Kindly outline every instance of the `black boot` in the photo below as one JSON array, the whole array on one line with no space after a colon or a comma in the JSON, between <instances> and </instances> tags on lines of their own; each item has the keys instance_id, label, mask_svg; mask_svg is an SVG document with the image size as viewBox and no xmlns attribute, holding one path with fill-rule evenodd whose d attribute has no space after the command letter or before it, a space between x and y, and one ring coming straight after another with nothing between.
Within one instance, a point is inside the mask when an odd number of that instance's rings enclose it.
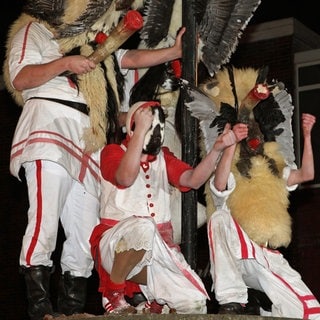
<instances>
[{"instance_id":1,"label":"black boot","mask_svg":"<svg viewBox=\"0 0 320 320\"><path fill-rule=\"evenodd\" d=\"M58 307L58 311L68 316L74 314L83 313L86 301L87 287L87 278L83 277L76 277L71 275L69 270L62 275L61 280L59 284Z\"/></svg>"},{"instance_id":2,"label":"black boot","mask_svg":"<svg viewBox=\"0 0 320 320\"><path fill-rule=\"evenodd\" d=\"M20 272L24 275L26 286L27 291L28 307L28 313L31 320L43 320L44 315L48 314L53 315L53 311L49 293L50 279L52 268L40 265L41 266L25 267L21 267Z\"/></svg>"},{"instance_id":3,"label":"black boot","mask_svg":"<svg viewBox=\"0 0 320 320\"><path fill-rule=\"evenodd\" d=\"M272 303L268 296L264 293L264 292L250 288L248 290L248 302L246 305L246 314L251 315L260 315L260 308L264 309L266 311L271 312L272 310Z\"/></svg>"},{"instance_id":4,"label":"black boot","mask_svg":"<svg viewBox=\"0 0 320 320\"><path fill-rule=\"evenodd\" d=\"M135 292L132 297L125 296L125 300L131 305L135 307L136 307L143 302L147 302L147 300L142 292Z\"/></svg>"}]
</instances>

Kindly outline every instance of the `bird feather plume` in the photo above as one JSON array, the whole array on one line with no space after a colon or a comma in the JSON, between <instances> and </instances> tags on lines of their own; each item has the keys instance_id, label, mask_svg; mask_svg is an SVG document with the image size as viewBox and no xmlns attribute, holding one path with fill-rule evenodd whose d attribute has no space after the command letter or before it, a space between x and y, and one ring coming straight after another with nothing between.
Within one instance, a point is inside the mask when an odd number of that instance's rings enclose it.
<instances>
[{"instance_id":1,"label":"bird feather plume","mask_svg":"<svg viewBox=\"0 0 320 320\"><path fill-rule=\"evenodd\" d=\"M206 154L210 151L218 135L218 127L210 128L211 123L213 122L216 117L220 114L217 106L205 93L201 91L197 88L191 85L186 81L183 83L190 101L185 101L185 105L190 112L192 116L199 120L199 124L203 137L203 141Z\"/></svg>"},{"instance_id":2,"label":"bird feather plume","mask_svg":"<svg viewBox=\"0 0 320 320\"><path fill-rule=\"evenodd\" d=\"M23 8L23 12L43 21L47 22L52 26L60 25L62 22L61 18L64 12L64 0L27 0Z\"/></svg>"},{"instance_id":3,"label":"bird feather plume","mask_svg":"<svg viewBox=\"0 0 320 320\"><path fill-rule=\"evenodd\" d=\"M292 126L292 119L294 107L292 103L292 99L290 94L284 89L274 89L272 93L284 116L285 121L280 123L275 129L282 129L282 133L276 137L276 142L278 142L280 146L280 151L284 157L287 164L293 167L295 166L295 159L294 146Z\"/></svg>"},{"instance_id":4,"label":"bird feather plume","mask_svg":"<svg viewBox=\"0 0 320 320\"><path fill-rule=\"evenodd\" d=\"M198 52L199 60L203 62L211 76L220 69L220 67L229 61L238 44L239 39L261 1L262 0L192 0L191 4L198 30L199 36L199 43ZM172 17L183 14L184 1L160 0L146 0L144 9L145 23L140 34L147 47L154 48L162 41L167 38L170 27L177 19ZM176 31L182 26L176 26Z\"/></svg>"},{"instance_id":5,"label":"bird feather plume","mask_svg":"<svg viewBox=\"0 0 320 320\"><path fill-rule=\"evenodd\" d=\"M79 4L78 2L73 2L67 7L68 11L65 14L64 19L65 23L58 28L57 31L59 35L59 38L63 38L70 37L74 36L89 30L92 25L106 12L111 5L113 1L111 0L94 0L96 1L90 0L92 1L85 1L86 3L81 14L77 15L77 19L74 20L70 18L75 10L78 10Z\"/></svg>"},{"instance_id":6,"label":"bird feather plume","mask_svg":"<svg viewBox=\"0 0 320 320\"><path fill-rule=\"evenodd\" d=\"M227 74L225 68L216 73L215 77L207 79L196 88L184 80L184 84L188 97L185 105L194 117L198 119L204 141L205 149L207 153L211 150L213 144L221 130L219 127L219 119L222 114L226 117L224 106L225 103L230 106L234 106L234 100ZM275 81L270 82L271 89L269 98L260 102L253 109L254 116L259 123L260 128L265 135L265 141L270 142L274 141L278 143L280 151L287 165L294 167L295 163L294 143L293 139L292 120L294 107L292 103L291 95L287 91L283 83ZM238 99L241 101L246 97L250 90L254 85L254 79L259 71L252 68L234 69L235 75ZM245 85L247 81L249 86Z\"/></svg>"},{"instance_id":7,"label":"bird feather plume","mask_svg":"<svg viewBox=\"0 0 320 320\"><path fill-rule=\"evenodd\" d=\"M214 0L209 0L207 3L206 9L199 25L200 49L200 59L206 66L210 75L212 75L219 70L220 67L228 62L232 54L236 48L243 31L246 27L252 17L254 12L260 4L261 0L222 0L218 1Z\"/></svg>"},{"instance_id":8,"label":"bird feather plume","mask_svg":"<svg viewBox=\"0 0 320 320\"><path fill-rule=\"evenodd\" d=\"M156 47L162 40L166 38L169 32L171 18L173 14L173 10L175 1L169 0L147 0L145 4L144 12L145 20L144 26L141 32L141 38L145 43L147 47L152 48Z\"/></svg>"}]
</instances>

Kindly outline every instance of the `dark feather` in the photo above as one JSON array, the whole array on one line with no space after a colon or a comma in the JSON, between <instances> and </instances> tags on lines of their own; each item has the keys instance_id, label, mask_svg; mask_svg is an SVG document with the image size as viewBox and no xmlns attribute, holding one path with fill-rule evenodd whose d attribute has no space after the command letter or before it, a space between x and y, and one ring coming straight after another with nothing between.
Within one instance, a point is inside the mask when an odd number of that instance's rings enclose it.
<instances>
[{"instance_id":1,"label":"dark feather","mask_svg":"<svg viewBox=\"0 0 320 320\"><path fill-rule=\"evenodd\" d=\"M159 91L162 86L163 89L163 85L169 82L174 85L166 87L166 92L174 91L178 89L177 85L177 79L173 77L172 70L168 63L157 65L149 68L145 74L139 80L133 87L131 90L130 99L130 106L136 102L140 101L159 100Z\"/></svg>"},{"instance_id":2,"label":"dark feather","mask_svg":"<svg viewBox=\"0 0 320 320\"><path fill-rule=\"evenodd\" d=\"M166 38L168 34L170 23L173 11L174 1L172 0L147 0L146 3L144 13L145 17L145 21L144 26L141 31L141 39L146 43L147 47L152 48L156 47L160 41Z\"/></svg>"},{"instance_id":3,"label":"dark feather","mask_svg":"<svg viewBox=\"0 0 320 320\"><path fill-rule=\"evenodd\" d=\"M218 133L221 134L226 124L229 123L233 126L236 123L237 119L237 114L235 108L226 103L221 103L220 111L220 115L219 115L214 119L210 125L210 128L217 126L218 130Z\"/></svg>"},{"instance_id":4,"label":"dark feather","mask_svg":"<svg viewBox=\"0 0 320 320\"><path fill-rule=\"evenodd\" d=\"M269 67L267 66L264 67L259 69L258 74L258 76L256 80L256 84L262 84L266 82L269 70Z\"/></svg>"},{"instance_id":5,"label":"dark feather","mask_svg":"<svg viewBox=\"0 0 320 320\"><path fill-rule=\"evenodd\" d=\"M199 26L201 22L201 21L205 14L206 8L207 10L207 5L209 0L193 0L192 2L192 6L194 11L196 22Z\"/></svg>"},{"instance_id":6,"label":"dark feather","mask_svg":"<svg viewBox=\"0 0 320 320\"><path fill-rule=\"evenodd\" d=\"M199 26L199 33L201 41L203 42L202 55L201 59L208 69L209 72L212 76L222 65L227 63L238 45L238 41L257 7L262 0L209 0L203 17Z\"/></svg>"},{"instance_id":7,"label":"dark feather","mask_svg":"<svg viewBox=\"0 0 320 320\"><path fill-rule=\"evenodd\" d=\"M130 10L131 8L131 6L134 1L135 0L118 0L116 3L116 10Z\"/></svg>"},{"instance_id":8,"label":"dark feather","mask_svg":"<svg viewBox=\"0 0 320 320\"><path fill-rule=\"evenodd\" d=\"M118 106L114 91L112 90L112 86L108 83L107 84L106 87L108 99L108 102L106 106L106 119L108 119L108 122L106 135L108 143L120 143L121 139L122 139L121 130L118 120ZM107 83L108 82L108 80L106 76Z\"/></svg>"},{"instance_id":9,"label":"dark feather","mask_svg":"<svg viewBox=\"0 0 320 320\"><path fill-rule=\"evenodd\" d=\"M32 16L40 20L46 21L52 26L56 26L61 24L61 18L64 12L64 0L28 0L23 8L23 12Z\"/></svg>"},{"instance_id":10,"label":"dark feather","mask_svg":"<svg viewBox=\"0 0 320 320\"><path fill-rule=\"evenodd\" d=\"M77 20L70 24L64 25L57 29L59 35L58 38L62 38L71 37L79 34L89 30L92 25L97 22L98 19L104 14L105 14L108 9L112 3L112 0L99 0L97 1L91 0L87 6L86 10L83 13Z\"/></svg>"},{"instance_id":11,"label":"dark feather","mask_svg":"<svg viewBox=\"0 0 320 320\"><path fill-rule=\"evenodd\" d=\"M264 137L265 142L275 141L277 136L281 134L283 130L280 129L276 130L275 129L279 124L285 121L285 118L278 104L275 100L273 95L271 94L267 99L263 100L257 104L253 111L255 119L259 125L261 131Z\"/></svg>"}]
</instances>

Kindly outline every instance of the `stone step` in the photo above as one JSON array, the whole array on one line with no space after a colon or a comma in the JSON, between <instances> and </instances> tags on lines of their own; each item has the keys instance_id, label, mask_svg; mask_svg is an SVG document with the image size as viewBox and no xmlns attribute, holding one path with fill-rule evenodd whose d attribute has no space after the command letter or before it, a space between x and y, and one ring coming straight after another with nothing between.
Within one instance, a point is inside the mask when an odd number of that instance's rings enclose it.
<instances>
[{"instance_id":1,"label":"stone step","mask_svg":"<svg viewBox=\"0 0 320 320\"><path fill-rule=\"evenodd\" d=\"M73 316L60 318L61 320L73 319L82 320L86 320L90 319L95 320L119 320L123 319L128 320L273 320L271 319L280 320L298 320L298 318L269 317L258 316L254 315L229 315L207 314L148 314L138 314L134 315L120 315L96 316L88 318L89 317L79 317L79 314L77 317Z\"/></svg>"}]
</instances>

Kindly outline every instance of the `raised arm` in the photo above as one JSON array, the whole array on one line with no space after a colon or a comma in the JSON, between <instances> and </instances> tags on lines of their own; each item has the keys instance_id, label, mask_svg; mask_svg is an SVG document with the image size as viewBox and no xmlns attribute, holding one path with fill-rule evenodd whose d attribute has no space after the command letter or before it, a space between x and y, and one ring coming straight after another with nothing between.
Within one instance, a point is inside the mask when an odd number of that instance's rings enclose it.
<instances>
[{"instance_id":1,"label":"raised arm","mask_svg":"<svg viewBox=\"0 0 320 320\"><path fill-rule=\"evenodd\" d=\"M175 43L172 47L156 49L136 49L128 50L122 59L121 64L121 68L129 69L144 68L153 66L177 59L182 57L182 37L186 29L183 27L178 33L176 38Z\"/></svg>"},{"instance_id":2,"label":"raised arm","mask_svg":"<svg viewBox=\"0 0 320 320\"><path fill-rule=\"evenodd\" d=\"M301 117L301 124L303 136L303 145L304 143L301 165L300 169L291 170L287 183L289 187L295 184L299 184L314 179L314 160L312 147L311 136L311 132L314 125L316 121L316 117L310 114L303 113Z\"/></svg>"},{"instance_id":3,"label":"raised arm","mask_svg":"<svg viewBox=\"0 0 320 320\"><path fill-rule=\"evenodd\" d=\"M223 133L219 135L210 152L206 156L193 170L189 170L183 173L180 179L180 184L184 186L194 188L192 189L197 189L207 181L215 170L216 168L216 164L221 152L225 153L231 147L231 151L236 147L236 143L247 137L248 131L247 125L243 124L236 124L231 131L229 123L225 128Z\"/></svg>"},{"instance_id":4,"label":"raised arm","mask_svg":"<svg viewBox=\"0 0 320 320\"><path fill-rule=\"evenodd\" d=\"M135 180L139 172L143 146L146 133L150 128L154 117L150 108L139 108L134 114L134 118L135 128L128 144L127 150L121 161L116 174L116 181L121 185L127 187L131 185Z\"/></svg>"}]
</instances>

